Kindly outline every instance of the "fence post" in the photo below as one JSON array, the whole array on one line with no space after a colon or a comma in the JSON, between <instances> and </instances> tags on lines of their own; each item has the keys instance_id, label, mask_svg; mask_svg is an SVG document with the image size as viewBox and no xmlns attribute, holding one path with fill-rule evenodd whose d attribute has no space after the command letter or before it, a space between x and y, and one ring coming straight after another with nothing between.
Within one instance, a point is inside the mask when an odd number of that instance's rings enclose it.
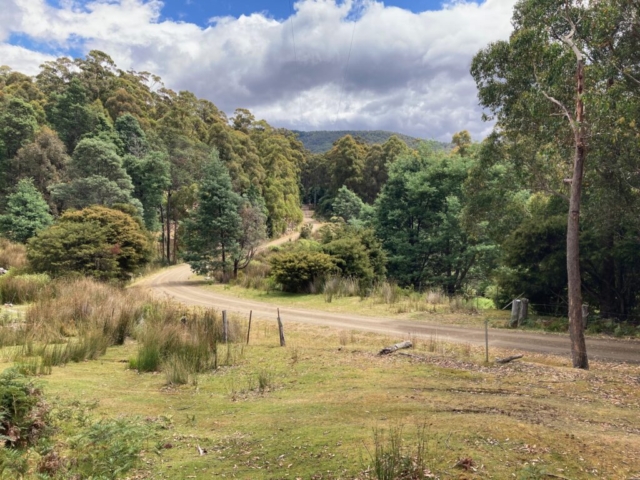
<instances>
[{"instance_id":1,"label":"fence post","mask_svg":"<svg viewBox=\"0 0 640 480\"><path fill-rule=\"evenodd\" d=\"M223 329L223 333L224 343L227 344L228 342L228 322L226 309L222 311Z\"/></svg>"},{"instance_id":2,"label":"fence post","mask_svg":"<svg viewBox=\"0 0 640 480\"><path fill-rule=\"evenodd\" d=\"M486 363L489 363L489 342L488 323L488 319L486 319L485 322L485 345L486 357L485 359Z\"/></svg>"},{"instance_id":3,"label":"fence post","mask_svg":"<svg viewBox=\"0 0 640 480\"><path fill-rule=\"evenodd\" d=\"M512 308L510 320L510 327L515 328L518 324L520 316L520 312L522 303L520 299L515 299L512 303Z\"/></svg>"},{"instance_id":4,"label":"fence post","mask_svg":"<svg viewBox=\"0 0 640 480\"><path fill-rule=\"evenodd\" d=\"M527 299L521 299L520 310L519 309L518 320L517 325L520 326L521 322L527 319L528 315L529 300Z\"/></svg>"},{"instance_id":5,"label":"fence post","mask_svg":"<svg viewBox=\"0 0 640 480\"><path fill-rule=\"evenodd\" d=\"M250 335L252 319L252 311L251 309L250 314L248 328L246 341L247 345L249 345Z\"/></svg>"},{"instance_id":6,"label":"fence post","mask_svg":"<svg viewBox=\"0 0 640 480\"><path fill-rule=\"evenodd\" d=\"M277 318L279 331L280 345L282 347L286 346L286 345L283 326L280 315L279 308L277 310L278 314Z\"/></svg>"}]
</instances>

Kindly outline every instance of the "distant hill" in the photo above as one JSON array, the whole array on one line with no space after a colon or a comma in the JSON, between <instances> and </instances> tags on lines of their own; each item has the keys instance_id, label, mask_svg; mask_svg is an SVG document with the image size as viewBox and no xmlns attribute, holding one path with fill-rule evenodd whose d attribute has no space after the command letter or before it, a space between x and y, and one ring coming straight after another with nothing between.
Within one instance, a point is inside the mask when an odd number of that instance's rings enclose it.
<instances>
[{"instance_id":1,"label":"distant hill","mask_svg":"<svg viewBox=\"0 0 640 480\"><path fill-rule=\"evenodd\" d=\"M440 142L433 140L424 140L394 132L378 130L368 130L358 131L354 130L336 131L298 131L294 131L307 149L314 153L323 153L331 149L335 141L347 135L360 138L367 144L381 144L387 141L391 136L395 135L411 147L415 147L422 141L432 144L434 147L445 149L450 148L449 143Z\"/></svg>"}]
</instances>

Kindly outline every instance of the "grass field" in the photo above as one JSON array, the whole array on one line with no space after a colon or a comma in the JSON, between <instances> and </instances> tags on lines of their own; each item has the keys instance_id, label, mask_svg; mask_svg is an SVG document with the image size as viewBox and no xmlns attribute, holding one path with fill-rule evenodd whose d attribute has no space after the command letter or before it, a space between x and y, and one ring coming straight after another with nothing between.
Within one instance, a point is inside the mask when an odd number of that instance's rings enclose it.
<instances>
[{"instance_id":1,"label":"grass field","mask_svg":"<svg viewBox=\"0 0 640 480\"><path fill-rule=\"evenodd\" d=\"M128 478L207 479L211 478L320 479L377 478L372 468L391 438L406 445L406 456L415 458L419 443L423 476L390 478L493 479L593 478L627 479L640 474L640 367L595 363L589 372L570 369L568 359L533 355L504 366L483 364L483 351L467 345L448 345L435 338L419 341L408 355L376 356L378 349L397 340L376 335L317 327L286 324L287 347L279 347L276 324L254 320L250 346L235 345L236 365L200 375L191 385L168 387L163 374L140 374L127 368L129 360L136 355L137 347L133 340L109 349L101 359L55 367L51 375L40 377L47 399L54 405L92 405L86 410L92 419L129 418L155 427L135 474L129 471ZM65 445L75 431L70 427L58 431L55 440Z\"/></svg>"}]
</instances>

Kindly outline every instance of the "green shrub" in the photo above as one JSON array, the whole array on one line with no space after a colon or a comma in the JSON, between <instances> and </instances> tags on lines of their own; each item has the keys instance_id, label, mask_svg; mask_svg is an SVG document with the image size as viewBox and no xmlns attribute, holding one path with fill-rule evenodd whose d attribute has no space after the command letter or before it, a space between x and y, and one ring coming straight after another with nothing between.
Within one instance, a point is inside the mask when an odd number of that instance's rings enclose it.
<instances>
[{"instance_id":1,"label":"green shrub","mask_svg":"<svg viewBox=\"0 0 640 480\"><path fill-rule=\"evenodd\" d=\"M312 235L313 231L313 227L311 223L307 223L303 224L300 230L300 234L299 239L310 239Z\"/></svg>"},{"instance_id":2,"label":"green shrub","mask_svg":"<svg viewBox=\"0 0 640 480\"><path fill-rule=\"evenodd\" d=\"M22 448L34 445L44 435L48 432L48 419L49 409L43 398L42 391L29 380L15 369L8 369L0 374L0 436L7 447L17 447Z\"/></svg>"},{"instance_id":3,"label":"green shrub","mask_svg":"<svg viewBox=\"0 0 640 480\"><path fill-rule=\"evenodd\" d=\"M325 277L336 270L332 257L324 253L304 251L297 251L295 252L285 253L279 254L271 258L272 274L277 283L281 285L282 290L286 292L297 293L309 292L310 285L315 279Z\"/></svg>"},{"instance_id":4,"label":"green shrub","mask_svg":"<svg viewBox=\"0 0 640 480\"><path fill-rule=\"evenodd\" d=\"M28 260L35 271L48 273L53 276L65 276L74 274L102 279L127 279L150 262L152 253L150 240L148 234L134 218L120 211L100 206L92 206L79 211L70 210L64 213L53 226L41 232L29 241L27 251Z\"/></svg>"},{"instance_id":5,"label":"green shrub","mask_svg":"<svg viewBox=\"0 0 640 480\"><path fill-rule=\"evenodd\" d=\"M71 439L70 446L73 452L73 456L69 473L72 478L115 479L123 476L136 465L139 455L145 444L152 434L147 426L124 419L117 420L106 420L93 424L79 435Z\"/></svg>"}]
</instances>

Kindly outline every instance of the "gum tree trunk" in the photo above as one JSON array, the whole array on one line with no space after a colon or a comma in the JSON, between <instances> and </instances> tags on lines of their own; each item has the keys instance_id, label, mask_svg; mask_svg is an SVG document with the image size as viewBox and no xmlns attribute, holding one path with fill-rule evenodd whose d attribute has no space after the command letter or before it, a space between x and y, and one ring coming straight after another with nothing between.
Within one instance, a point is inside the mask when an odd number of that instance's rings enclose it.
<instances>
[{"instance_id":1,"label":"gum tree trunk","mask_svg":"<svg viewBox=\"0 0 640 480\"><path fill-rule=\"evenodd\" d=\"M579 241L581 196L586 149L585 141L583 93L584 89L584 66L581 54L577 56L577 85L576 114L574 127L575 145L574 167L571 188L567 230L567 262L568 284L569 314L569 325L571 341L572 360L574 368L589 369L583 325L580 256Z\"/></svg>"}]
</instances>

